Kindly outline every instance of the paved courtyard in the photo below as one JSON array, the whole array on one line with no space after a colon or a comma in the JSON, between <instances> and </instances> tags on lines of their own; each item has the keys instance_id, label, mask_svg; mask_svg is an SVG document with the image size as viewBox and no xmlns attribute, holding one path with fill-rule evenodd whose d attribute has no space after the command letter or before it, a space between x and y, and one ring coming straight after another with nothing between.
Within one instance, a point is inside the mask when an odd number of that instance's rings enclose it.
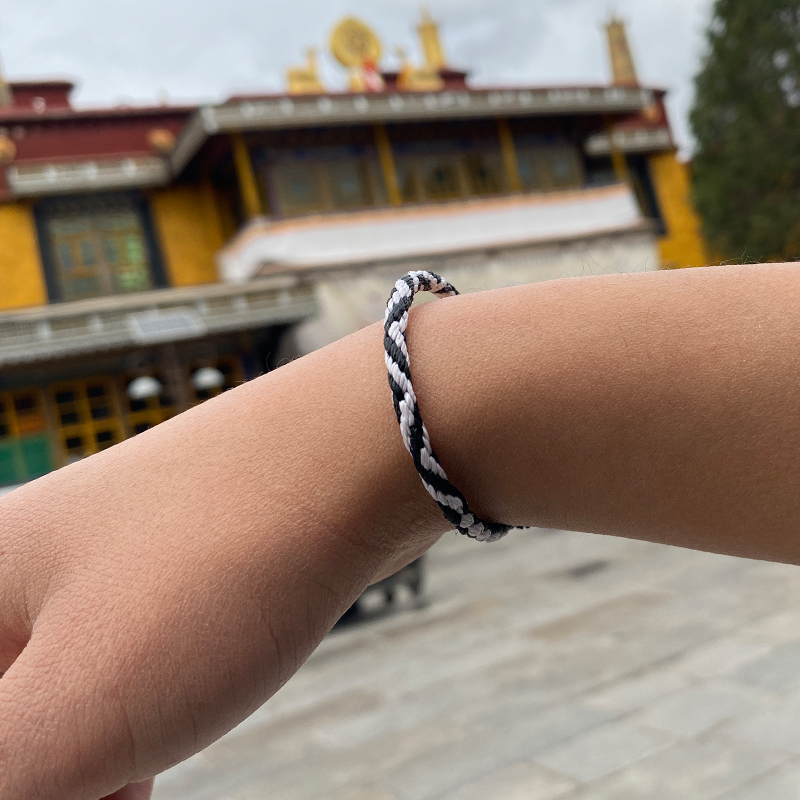
<instances>
[{"instance_id":1,"label":"paved courtyard","mask_svg":"<svg viewBox=\"0 0 800 800\"><path fill-rule=\"evenodd\" d=\"M512 533L506 540L487 547L448 535L433 549L428 562L428 605L422 609L406 607L333 631L297 676L274 699L224 739L157 779L155 800L624 800L628 798L774 800L800 798L800 568L720 557L649 544L574 533L536 530Z\"/></svg>"}]
</instances>

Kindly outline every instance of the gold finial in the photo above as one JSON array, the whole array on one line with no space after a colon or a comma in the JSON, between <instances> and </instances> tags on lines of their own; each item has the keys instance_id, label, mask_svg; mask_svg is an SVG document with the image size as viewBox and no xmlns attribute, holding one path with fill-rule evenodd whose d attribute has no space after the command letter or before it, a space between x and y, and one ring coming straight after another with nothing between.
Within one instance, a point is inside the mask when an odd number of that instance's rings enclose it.
<instances>
[{"instance_id":1,"label":"gold finial","mask_svg":"<svg viewBox=\"0 0 800 800\"><path fill-rule=\"evenodd\" d=\"M638 86L638 79L629 47L624 22L614 15L605 26L611 62L613 81L614 85L633 86Z\"/></svg>"},{"instance_id":2,"label":"gold finial","mask_svg":"<svg viewBox=\"0 0 800 800\"><path fill-rule=\"evenodd\" d=\"M423 92L439 91L444 88L444 82L439 73L439 69L434 69L428 66L416 67L410 62L404 49L396 46L395 52L401 65L397 80L398 91Z\"/></svg>"},{"instance_id":3,"label":"gold finial","mask_svg":"<svg viewBox=\"0 0 800 800\"><path fill-rule=\"evenodd\" d=\"M290 94L317 94L324 93L325 89L320 80L318 75L317 58L317 53L315 48L309 48L306 52L306 64L302 66L290 67L287 71L287 80L288 90Z\"/></svg>"},{"instance_id":4,"label":"gold finial","mask_svg":"<svg viewBox=\"0 0 800 800\"><path fill-rule=\"evenodd\" d=\"M0 62L0 106L8 106L13 105L13 95L10 87L3 76L2 65Z\"/></svg>"},{"instance_id":5,"label":"gold finial","mask_svg":"<svg viewBox=\"0 0 800 800\"><path fill-rule=\"evenodd\" d=\"M437 70L446 66L446 60L440 38L438 25L431 16L427 8L423 7L421 10L421 18L417 29L425 58L426 66L432 69Z\"/></svg>"}]
</instances>

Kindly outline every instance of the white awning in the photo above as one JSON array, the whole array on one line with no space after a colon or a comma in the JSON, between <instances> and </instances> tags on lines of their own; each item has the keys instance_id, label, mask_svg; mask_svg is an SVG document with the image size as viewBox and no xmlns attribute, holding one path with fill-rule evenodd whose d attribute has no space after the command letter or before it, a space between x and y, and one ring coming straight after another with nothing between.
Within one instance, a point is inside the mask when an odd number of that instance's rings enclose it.
<instances>
[{"instance_id":1,"label":"white awning","mask_svg":"<svg viewBox=\"0 0 800 800\"><path fill-rule=\"evenodd\" d=\"M330 267L343 267L429 256L567 240L634 229L646 225L628 185L614 185L607 187L535 194L425 206L418 206L333 215L277 222L258 220L245 227L218 255L220 271L225 280L236 283L246 281L256 275Z\"/></svg>"}]
</instances>

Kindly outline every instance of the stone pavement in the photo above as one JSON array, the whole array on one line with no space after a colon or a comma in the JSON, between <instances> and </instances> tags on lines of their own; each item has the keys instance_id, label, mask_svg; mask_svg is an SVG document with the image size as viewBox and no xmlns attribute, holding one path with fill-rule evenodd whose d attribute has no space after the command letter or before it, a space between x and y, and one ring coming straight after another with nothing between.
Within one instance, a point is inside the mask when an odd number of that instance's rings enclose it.
<instances>
[{"instance_id":1,"label":"stone pavement","mask_svg":"<svg viewBox=\"0 0 800 800\"><path fill-rule=\"evenodd\" d=\"M433 549L428 563L429 605L420 611L409 607L333 631L294 679L274 699L225 738L157 779L155 800L621 800L644 798L659 800L780 800L800 798L800 568L709 555L645 543L574 533L538 530L513 533L498 544L480 545L449 535Z\"/></svg>"}]
</instances>

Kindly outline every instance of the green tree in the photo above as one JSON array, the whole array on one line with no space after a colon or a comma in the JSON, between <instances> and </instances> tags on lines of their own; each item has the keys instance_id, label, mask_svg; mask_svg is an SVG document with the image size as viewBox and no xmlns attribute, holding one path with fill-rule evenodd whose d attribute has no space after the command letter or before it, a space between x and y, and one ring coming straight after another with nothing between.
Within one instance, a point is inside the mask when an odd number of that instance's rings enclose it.
<instances>
[{"instance_id":1,"label":"green tree","mask_svg":"<svg viewBox=\"0 0 800 800\"><path fill-rule=\"evenodd\" d=\"M787 0L716 0L707 34L707 48L702 68L696 79L696 97L690 120L698 147L693 161L695 202L703 220L705 233L711 247L727 258L750 261L800 258L800 2Z\"/></svg>"}]
</instances>

